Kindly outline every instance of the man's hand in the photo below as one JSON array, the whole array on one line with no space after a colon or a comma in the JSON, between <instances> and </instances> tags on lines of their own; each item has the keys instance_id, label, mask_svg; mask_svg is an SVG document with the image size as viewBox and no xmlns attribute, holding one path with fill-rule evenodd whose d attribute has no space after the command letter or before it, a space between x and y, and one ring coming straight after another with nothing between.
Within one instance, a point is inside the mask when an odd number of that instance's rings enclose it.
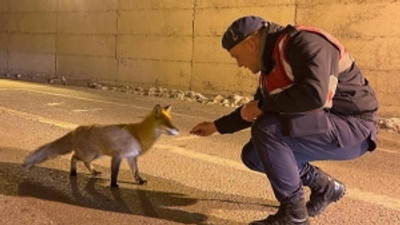
<instances>
[{"instance_id":1,"label":"man's hand","mask_svg":"<svg viewBox=\"0 0 400 225\"><path fill-rule=\"evenodd\" d=\"M262 112L258 107L258 101L252 101L248 103L241 108L240 114L243 120L245 120L249 122L252 122L256 120L262 113Z\"/></svg>"},{"instance_id":2,"label":"man's hand","mask_svg":"<svg viewBox=\"0 0 400 225\"><path fill-rule=\"evenodd\" d=\"M191 129L190 134L192 134L200 136L208 136L216 132L217 130L215 124L212 122L203 122L196 125L196 126Z\"/></svg>"}]
</instances>

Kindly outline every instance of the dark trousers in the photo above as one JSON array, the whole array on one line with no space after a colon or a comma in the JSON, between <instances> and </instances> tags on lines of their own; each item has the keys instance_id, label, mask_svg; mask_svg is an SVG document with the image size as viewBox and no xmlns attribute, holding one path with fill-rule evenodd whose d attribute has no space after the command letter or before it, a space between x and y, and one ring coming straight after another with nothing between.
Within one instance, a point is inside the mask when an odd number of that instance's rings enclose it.
<instances>
[{"instance_id":1,"label":"dark trousers","mask_svg":"<svg viewBox=\"0 0 400 225\"><path fill-rule=\"evenodd\" d=\"M286 203L296 201L303 198L303 190L302 186L308 184L313 180L315 169L309 162L320 160L347 160L356 158L375 147L376 128L373 123L361 119L350 117L342 117L331 114L325 114L328 118L330 125L329 130L316 134L292 137L283 135L280 121L276 115L272 114L264 114L255 121L251 129L251 140L243 147L242 154L242 160L246 166L253 170L261 172L266 174L270 182L277 200L282 203Z\"/></svg>"}]
</instances>

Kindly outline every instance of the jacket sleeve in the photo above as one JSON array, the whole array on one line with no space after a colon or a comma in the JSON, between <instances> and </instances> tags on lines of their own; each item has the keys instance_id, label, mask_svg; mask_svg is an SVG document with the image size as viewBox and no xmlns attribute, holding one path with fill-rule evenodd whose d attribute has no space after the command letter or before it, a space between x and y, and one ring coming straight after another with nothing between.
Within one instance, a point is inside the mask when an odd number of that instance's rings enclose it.
<instances>
[{"instance_id":1,"label":"jacket sleeve","mask_svg":"<svg viewBox=\"0 0 400 225\"><path fill-rule=\"evenodd\" d=\"M227 115L223 116L218 119L214 121L214 123L219 133L224 134L228 133L232 133L248 128L252 125L252 122L250 122L246 121L241 118L240 111L242 107L239 107L231 113ZM253 98L255 100L261 100L262 96L260 91L257 87L257 90Z\"/></svg>"},{"instance_id":2,"label":"jacket sleeve","mask_svg":"<svg viewBox=\"0 0 400 225\"><path fill-rule=\"evenodd\" d=\"M246 121L242 119L240 115L240 111L242 107L240 107L236 109L236 110L229 114L221 117L218 119L214 121L214 123L216 127L218 132L222 134L231 133L233 133L247 128L251 126L252 123Z\"/></svg>"},{"instance_id":3,"label":"jacket sleeve","mask_svg":"<svg viewBox=\"0 0 400 225\"><path fill-rule=\"evenodd\" d=\"M294 79L293 85L279 93L267 95L264 95L260 108L266 112L286 112L290 113L297 112L304 112L320 108L324 105L327 98L330 75L337 74L338 68L339 53L338 49L327 40L320 35L304 31L292 36L286 47L285 53L293 73Z\"/></svg>"}]
</instances>

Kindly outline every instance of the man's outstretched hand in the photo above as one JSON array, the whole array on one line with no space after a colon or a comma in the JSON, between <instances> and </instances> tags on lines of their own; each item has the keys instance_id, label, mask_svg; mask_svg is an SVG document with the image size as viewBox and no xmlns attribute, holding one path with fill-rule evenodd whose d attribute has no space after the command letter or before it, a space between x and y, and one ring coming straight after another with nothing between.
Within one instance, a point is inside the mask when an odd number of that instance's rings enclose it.
<instances>
[{"instance_id":1,"label":"man's outstretched hand","mask_svg":"<svg viewBox=\"0 0 400 225\"><path fill-rule=\"evenodd\" d=\"M203 122L198 124L191 129L190 134L192 134L200 136L209 136L217 131L215 124L212 122Z\"/></svg>"}]
</instances>

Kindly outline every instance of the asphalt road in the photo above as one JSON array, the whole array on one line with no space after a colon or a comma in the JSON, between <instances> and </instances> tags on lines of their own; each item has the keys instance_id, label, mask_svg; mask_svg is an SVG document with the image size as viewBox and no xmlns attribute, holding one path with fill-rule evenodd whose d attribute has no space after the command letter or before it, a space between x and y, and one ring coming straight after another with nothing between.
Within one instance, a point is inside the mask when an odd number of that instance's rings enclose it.
<instances>
[{"instance_id":1,"label":"asphalt road","mask_svg":"<svg viewBox=\"0 0 400 225\"><path fill-rule=\"evenodd\" d=\"M265 175L252 172L242 165L240 158L241 147L249 138L249 130L229 135L214 135L210 137L202 138L189 135L188 131L197 123L207 120L213 120L234 109L220 106L203 105L198 103L84 88L63 86L52 86L18 81L0 80L0 224L98 224L208 224L227 225L246 224L253 220L263 218L276 211L278 206ZM133 183L127 163L123 161L119 177L120 189L114 190L109 189L110 169L110 157L105 157L93 162L95 166L104 173L100 176L92 177L83 165L79 165L77 178L69 179L70 155L55 158L38 165L25 172L20 164L27 155L36 148L61 136L79 125L94 124L110 124L132 122L138 122L152 109L155 104L172 105L173 120L181 132L179 136L163 136L150 151L139 158L139 167L144 178L149 182L145 185L138 185ZM345 197L337 203L330 205L322 215L311 220L312 225L351 225L364 224L395 225L400 223L400 135L382 131L379 135L379 147L374 153L368 153L357 160L336 162L317 162L316 164L346 183L348 191Z\"/></svg>"}]
</instances>

